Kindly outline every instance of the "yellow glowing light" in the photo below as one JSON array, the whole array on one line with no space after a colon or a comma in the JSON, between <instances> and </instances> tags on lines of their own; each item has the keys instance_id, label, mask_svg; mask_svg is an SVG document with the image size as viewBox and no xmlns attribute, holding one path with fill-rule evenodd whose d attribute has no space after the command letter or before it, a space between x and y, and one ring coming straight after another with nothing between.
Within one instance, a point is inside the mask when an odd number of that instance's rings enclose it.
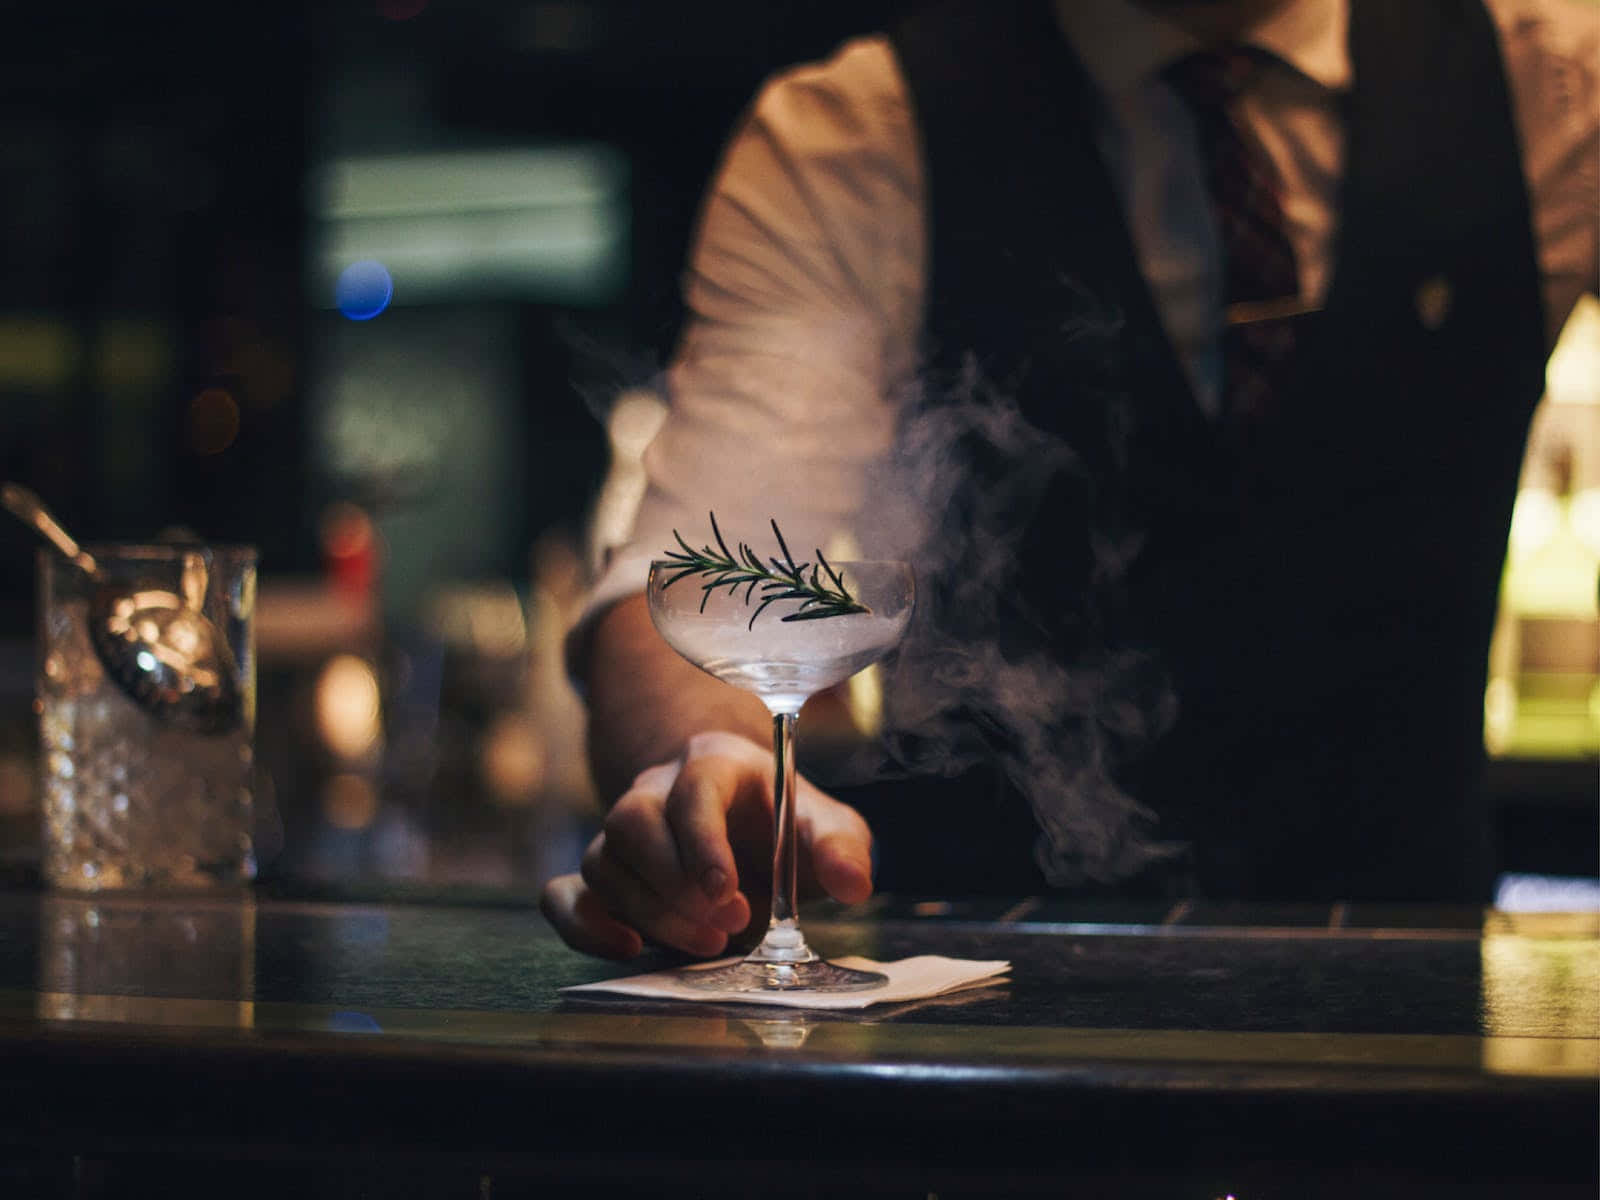
<instances>
[{"instance_id":1,"label":"yellow glowing light","mask_svg":"<svg viewBox=\"0 0 1600 1200\"><path fill-rule=\"evenodd\" d=\"M54 390L68 385L81 352L80 341L75 331L65 323L42 317L34 318L12 315L0 320L0 384L44 390Z\"/></svg>"},{"instance_id":2,"label":"yellow glowing light","mask_svg":"<svg viewBox=\"0 0 1600 1200\"><path fill-rule=\"evenodd\" d=\"M1547 363L1546 382L1550 397L1560 403L1600 405L1600 299L1587 293L1579 300L1564 327Z\"/></svg>"},{"instance_id":3,"label":"yellow glowing light","mask_svg":"<svg viewBox=\"0 0 1600 1200\"><path fill-rule=\"evenodd\" d=\"M877 664L872 664L848 680L846 687L847 707L854 725L859 732L868 736L876 735L881 730L883 717L883 690L880 671Z\"/></svg>"},{"instance_id":4,"label":"yellow glowing light","mask_svg":"<svg viewBox=\"0 0 1600 1200\"><path fill-rule=\"evenodd\" d=\"M529 806L534 801L544 780L547 758L545 740L536 724L521 714L504 715L492 725L482 740L480 765L489 799L500 806L510 808Z\"/></svg>"},{"instance_id":5,"label":"yellow glowing light","mask_svg":"<svg viewBox=\"0 0 1600 1200\"><path fill-rule=\"evenodd\" d=\"M1483 939L1480 944L1482 988L1480 1014L1484 1036L1484 1068L1499 1074L1594 1077L1598 1054L1591 1034L1600 1016L1600 912L1508 912L1492 910L1486 914Z\"/></svg>"},{"instance_id":6,"label":"yellow glowing light","mask_svg":"<svg viewBox=\"0 0 1600 1200\"><path fill-rule=\"evenodd\" d=\"M354 831L366 828L375 817L378 807L378 797L372 782L365 776L350 772L342 772L329 777L322 788L322 806L324 817L330 825L343 830Z\"/></svg>"},{"instance_id":7,"label":"yellow glowing light","mask_svg":"<svg viewBox=\"0 0 1600 1200\"><path fill-rule=\"evenodd\" d=\"M1542 547L1554 537L1562 522L1562 504L1559 496L1545 489L1524 489L1518 493L1515 501L1510 534L1510 545L1513 556L1523 556Z\"/></svg>"},{"instance_id":8,"label":"yellow glowing light","mask_svg":"<svg viewBox=\"0 0 1600 1200\"><path fill-rule=\"evenodd\" d=\"M1568 518L1577 537L1587 548L1600 555L1600 487L1582 489L1571 498Z\"/></svg>"},{"instance_id":9,"label":"yellow glowing light","mask_svg":"<svg viewBox=\"0 0 1600 1200\"><path fill-rule=\"evenodd\" d=\"M877 664L872 664L850 678L845 685L845 703L852 722L859 733L868 736L876 735L882 727L884 696L881 672ZM847 561L860 558L863 552L859 543L849 531L840 530L831 535L825 553L832 561Z\"/></svg>"},{"instance_id":10,"label":"yellow glowing light","mask_svg":"<svg viewBox=\"0 0 1600 1200\"><path fill-rule=\"evenodd\" d=\"M1497 677L1489 681L1485 694L1485 740L1488 750L1493 754L1503 754L1509 749L1515 732L1517 712L1517 692L1513 681L1504 677Z\"/></svg>"},{"instance_id":11,"label":"yellow glowing light","mask_svg":"<svg viewBox=\"0 0 1600 1200\"><path fill-rule=\"evenodd\" d=\"M378 746L381 735L379 684L372 666L360 657L344 654L330 659L321 672L315 689L315 712L318 729L324 743L331 752L343 760L358 761L367 758Z\"/></svg>"}]
</instances>

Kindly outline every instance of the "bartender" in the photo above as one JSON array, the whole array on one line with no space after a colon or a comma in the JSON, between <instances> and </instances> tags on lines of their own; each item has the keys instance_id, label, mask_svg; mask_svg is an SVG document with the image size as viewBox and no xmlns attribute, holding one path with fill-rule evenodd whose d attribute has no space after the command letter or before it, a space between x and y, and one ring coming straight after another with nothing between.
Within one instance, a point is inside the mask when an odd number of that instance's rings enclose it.
<instances>
[{"instance_id":1,"label":"bartender","mask_svg":"<svg viewBox=\"0 0 1600 1200\"><path fill-rule=\"evenodd\" d=\"M1007 765L1008 737L991 735L992 761L952 781L916 780L846 798L800 784L801 867L817 890L852 903L881 888L1030 894L1045 886L1252 899L1481 899L1490 882L1480 712L1488 640L1523 445L1550 345L1580 293L1597 285L1600 10L1579 0L957 0L921 9L891 31L770 81L733 137L707 198L685 285L689 319L668 377L670 414L644 459L650 482L628 545L615 554L572 641L572 664L587 688L595 778L613 805L578 874L550 882L543 910L570 945L624 958L651 941L710 956L747 925L769 862L771 763L765 708L679 659L652 631L641 594L646 561L713 511L747 529L778 515L792 543L825 546L844 529L871 555L870 491L908 423L950 401L952 380L1003 400L1065 464L1013 499L1016 552L998 610L977 623L961 601L962 557L923 582L922 603L947 632L999 639L1006 663L1053 661L1068 673L1125 653L1160 677L1148 739L1104 737L1118 704L1074 713L1055 730L1063 749L1112 746L1104 795L1121 827L1092 847ZM950 507L971 512L1018 475L982 453ZM981 743L994 722L956 710Z\"/></svg>"}]
</instances>

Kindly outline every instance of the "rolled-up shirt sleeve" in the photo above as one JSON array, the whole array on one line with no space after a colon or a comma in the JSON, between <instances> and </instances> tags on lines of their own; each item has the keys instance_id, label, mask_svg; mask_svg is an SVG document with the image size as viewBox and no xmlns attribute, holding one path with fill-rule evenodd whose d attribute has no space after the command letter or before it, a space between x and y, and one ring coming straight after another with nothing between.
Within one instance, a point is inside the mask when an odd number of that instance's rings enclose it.
<instances>
[{"instance_id":1,"label":"rolled-up shirt sleeve","mask_svg":"<svg viewBox=\"0 0 1600 1200\"><path fill-rule=\"evenodd\" d=\"M728 539L775 551L770 522L776 519L796 556L841 545L866 554L855 519L872 466L889 448L894 432L896 384L911 375L922 301L924 250L921 174L905 87L887 42L874 38L850 42L828 61L784 72L766 84L737 128L707 194L684 282L688 322L665 379L669 409L642 459L647 481L628 538L606 556L574 641L599 610L644 586L649 561L674 544L675 529L696 546L711 539L711 511Z\"/></svg>"},{"instance_id":2,"label":"rolled-up shirt sleeve","mask_svg":"<svg viewBox=\"0 0 1600 1200\"><path fill-rule=\"evenodd\" d=\"M1548 337L1552 345L1579 297L1600 287L1600 9L1587 0L1491 0L1489 6L1500 32L1517 121L1544 286Z\"/></svg>"}]
</instances>

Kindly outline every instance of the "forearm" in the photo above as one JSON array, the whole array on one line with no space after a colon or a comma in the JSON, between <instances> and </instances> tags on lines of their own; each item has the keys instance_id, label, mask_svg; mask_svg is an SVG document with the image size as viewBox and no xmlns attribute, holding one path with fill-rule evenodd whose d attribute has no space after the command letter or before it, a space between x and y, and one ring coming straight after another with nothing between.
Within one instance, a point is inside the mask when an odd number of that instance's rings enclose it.
<instances>
[{"instance_id":1,"label":"forearm","mask_svg":"<svg viewBox=\"0 0 1600 1200\"><path fill-rule=\"evenodd\" d=\"M869 479L892 441L896 424L892 385L912 372L921 306L921 180L908 103L886 42L855 43L826 67L807 69L769 86L732 142L707 201L687 281L688 324L670 374L671 409L644 459L650 483L633 524L632 548L668 549L677 531L697 545L711 536L706 513L716 512L730 538L763 543L769 519L776 517L799 554L831 545L843 534L860 543ZM677 757L692 734L722 729L769 744L771 721L759 700L718 682L679 658L653 631L642 595L613 604L598 621L585 659L573 664L587 684L590 756L600 795L611 803L642 768ZM836 697L818 697L807 709L807 723L824 736L845 715ZM626 568L640 582L648 561L636 555Z\"/></svg>"},{"instance_id":2,"label":"forearm","mask_svg":"<svg viewBox=\"0 0 1600 1200\"><path fill-rule=\"evenodd\" d=\"M770 738L771 720L761 701L702 672L677 655L654 630L643 595L634 595L617 602L596 621L583 670L587 686L589 759L599 794L606 805L620 795L643 768L677 757L693 733L725 729L764 744Z\"/></svg>"}]
</instances>

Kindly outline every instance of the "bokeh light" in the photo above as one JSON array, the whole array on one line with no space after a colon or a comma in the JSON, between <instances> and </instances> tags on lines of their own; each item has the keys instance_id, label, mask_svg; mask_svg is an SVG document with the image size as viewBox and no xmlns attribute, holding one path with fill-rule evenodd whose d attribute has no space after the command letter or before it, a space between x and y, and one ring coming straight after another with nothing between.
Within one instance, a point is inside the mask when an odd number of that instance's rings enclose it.
<instances>
[{"instance_id":1,"label":"bokeh light","mask_svg":"<svg viewBox=\"0 0 1600 1200\"><path fill-rule=\"evenodd\" d=\"M328 1018L328 1027L331 1031L346 1033L382 1033L381 1024L369 1014L357 1011L344 1010L335 1012Z\"/></svg>"},{"instance_id":2,"label":"bokeh light","mask_svg":"<svg viewBox=\"0 0 1600 1200\"><path fill-rule=\"evenodd\" d=\"M325 819L335 828L347 831L358 831L369 826L376 815L379 805L376 789L372 781L360 774L352 772L341 772L331 776L325 781L322 791L322 806Z\"/></svg>"},{"instance_id":3,"label":"bokeh light","mask_svg":"<svg viewBox=\"0 0 1600 1200\"><path fill-rule=\"evenodd\" d=\"M355 655L340 654L329 660L322 670L316 686L315 710L318 729L325 746L338 758L348 761L362 761L377 748L381 736L380 689L376 675L370 664Z\"/></svg>"},{"instance_id":4,"label":"bokeh light","mask_svg":"<svg viewBox=\"0 0 1600 1200\"><path fill-rule=\"evenodd\" d=\"M480 766L488 798L492 803L505 808L522 808L533 804L543 783L548 756L545 743L537 724L521 713L507 713L496 719L482 739Z\"/></svg>"},{"instance_id":5,"label":"bokeh light","mask_svg":"<svg viewBox=\"0 0 1600 1200\"><path fill-rule=\"evenodd\" d=\"M240 410L237 402L229 391L220 387L208 387L194 396L190 403L187 416L187 439L191 449L198 455L207 456L221 453L233 444L240 430Z\"/></svg>"},{"instance_id":6,"label":"bokeh light","mask_svg":"<svg viewBox=\"0 0 1600 1200\"><path fill-rule=\"evenodd\" d=\"M335 589L348 595L366 596L375 584L379 554L378 532L370 515L360 507L347 501L337 501L323 511L319 524L319 532L325 566Z\"/></svg>"},{"instance_id":7,"label":"bokeh light","mask_svg":"<svg viewBox=\"0 0 1600 1200\"><path fill-rule=\"evenodd\" d=\"M393 295L393 282L387 267L375 260L362 260L350 264L341 271L335 289L336 306L344 316L355 321L369 320L381 314L388 306Z\"/></svg>"}]
</instances>

